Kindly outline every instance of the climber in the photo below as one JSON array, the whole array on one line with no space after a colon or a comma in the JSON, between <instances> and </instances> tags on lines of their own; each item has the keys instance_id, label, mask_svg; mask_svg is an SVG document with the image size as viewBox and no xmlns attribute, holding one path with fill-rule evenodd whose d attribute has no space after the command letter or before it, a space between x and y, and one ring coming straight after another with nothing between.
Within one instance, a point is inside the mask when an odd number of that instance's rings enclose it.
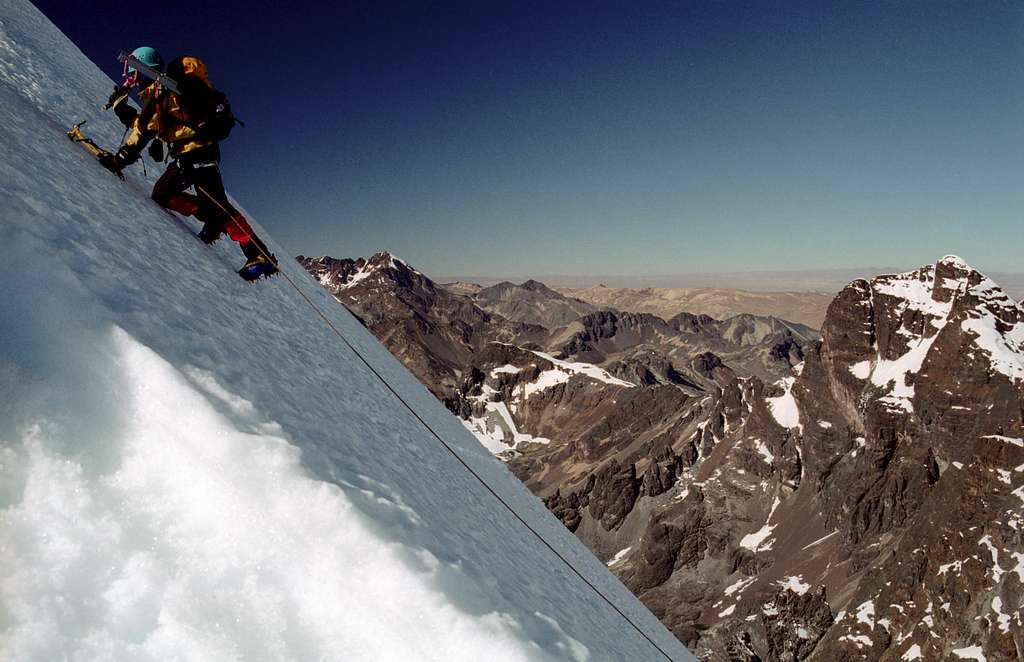
<instances>
[{"instance_id":1,"label":"climber","mask_svg":"<svg viewBox=\"0 0 1024 662\"><path fill-rule=\"evenodd\" d=\"M198 238L210 245L226 232L238 244L247 260L238 273L248 281L278 273L277 260L240 212L228 201L219 168L220 156L219 142L227 137L237 120L232 113L226 96L215 88L209 79L205 64L196 57L183 56L171 61L163 71L163 59L155 49L141 46L125 57L124 83L116 88L108 103L128 129L126 139L116 154L100 157L104 166L115 172L138 160L143 149L152 142L150 153L156 161L163 160L162 143L166 144L170 163L153 188L152 197L159 204L184 215L193 215L204 224ZM137 112L126 103L132 87L137 89L143 107Z\"/></svg>"}]
</instances>

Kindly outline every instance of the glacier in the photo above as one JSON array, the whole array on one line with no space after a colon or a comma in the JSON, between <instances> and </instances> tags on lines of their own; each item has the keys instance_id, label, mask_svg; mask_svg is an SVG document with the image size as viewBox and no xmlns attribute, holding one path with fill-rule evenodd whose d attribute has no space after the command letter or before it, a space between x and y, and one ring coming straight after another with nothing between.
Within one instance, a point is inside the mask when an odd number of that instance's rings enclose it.
<instances>
[{"instance_id":1,"label":"glacier","mask_svg":"<svg viewBox=\"0 0 1024 662\"><path fill-rule=\"evenodd\" d=\"M148 197L153 180L134 167L121 183L63 135L78 120L100 145L117 146L122 128L98 110L112 82L30 3L0 0L0 283L0 659L28 660L694 660L693 656L346 311L290 260L281 260L285 273L388 383L519 515L657 644L656 648L562 563L457 462L342 341L284 277L249 286L233 274L242 257L227 241L208 249L191 236L197 227L158 208ZM279 257L290 253L261 230Z\"/></svg>"}]
</instances>

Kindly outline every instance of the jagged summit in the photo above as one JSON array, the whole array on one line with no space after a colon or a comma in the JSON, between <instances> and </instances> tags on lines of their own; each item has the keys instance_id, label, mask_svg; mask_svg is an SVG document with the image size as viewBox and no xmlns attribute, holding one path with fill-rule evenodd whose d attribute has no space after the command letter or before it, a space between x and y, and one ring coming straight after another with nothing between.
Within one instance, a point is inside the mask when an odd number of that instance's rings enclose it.
<instances>
[{"instance_id":1,"label":"jagged summit","mask_svg":"<svg viewBox=\"0 0 1024 662\"><path fill-rule=\"evenodd\" d=\"M982 370L1017 382L1024 376L1024 309L990 279L956 256L947 256L934 264L906 273L855 281L841 292L829 310L823 330L826 345L850 374L879 388L881 403L911 413L916 383L932 376Z\"/></svg>"},{"instance_id":2,"label":"jagged summit","mask_svg":"<svg viewBox=\"0 0 1024 662\"><path fill-rule=\"evenodd\" d=\"M963 259L956 255L950 254L951 255L946 255L941 258L938 263L969 271L973 270Z\"/></svg>"},{"instance_id":3,"label":"jagged summit","mask_svg":"<svg viewBox=\"0 0 1024 662\"><path fill-rule=\"evenodd\" d=\"M386 251L381 251L367 258L335 258L327 255L316 258L299 255L295 259L315 276L322 285L331 288L349 288L368 280L379 284L384 279L407 281L414 277L418 277L429 283L429 287L433 288L435 284L413 268L408 263Z\"/></svg>"},{"instance_id":4,"label":"jagged summit","mask_svg":"<svg viewBox=\"0 0 1024 662\"><path fill-rule=\"evenodd\" d=\"M828 311L820 344L794 374L773 386L753 405L738 434L766 442L764 456L794 493L783 492L760 529L752 527L739 542L761 559L768 543L773 562L793 577L816 579L794 591L802 595L819 583L833 608L834 622L820 619L821 605L811 601L781 616L815 626L807 632L822 632L810 659L840 659L853 653L866 659L888 659L885 655L927 659L976 646L999 656L1019 649L1008 632L1021 625L1021 609L1006 596L1016 593L999 558L1023 558L1016 532L1022 525L1019 490L1010 492L1024 466L1024 426L1019 405L1024 399L1024 310L991 280L958 257L950 256L910 272L853 281L839 293ZM957 577L955 592L975 596L965 601L953 596L946 570L967 560L978 561L979 569ZM991 617L1005 624L993 630L973 625ZM951 603L958 606L938 616L932 606ZM817 530L822 539L803 540L800 535ZM733 636L745 627L736 624L722 628ZM871 619L846 615L871 610ZM819 515L807 517L808 502Z\"/></svg>"}]
</instances>

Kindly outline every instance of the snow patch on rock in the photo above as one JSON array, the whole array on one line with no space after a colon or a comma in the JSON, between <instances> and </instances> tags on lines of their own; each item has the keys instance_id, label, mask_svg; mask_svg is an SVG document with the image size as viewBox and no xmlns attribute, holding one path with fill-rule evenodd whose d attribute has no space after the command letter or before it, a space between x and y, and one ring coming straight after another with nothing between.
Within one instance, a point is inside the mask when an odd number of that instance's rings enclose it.
<instances>
[{"instance_id":1,"label":"snow patch on rock","mask_svg":"<svg viewBox=\"0 0 1024 662\"><path fill-rule=\"evenodd\" d=\"M792 393L792 389L795 382L795 377L786 377L778 382L784 389L784 393L780 396L765 399L774 418L779 425L788 429L796 429L802 434L804 429L800 421L800 414L798 404Z\"/></svg>"}]
</instances>

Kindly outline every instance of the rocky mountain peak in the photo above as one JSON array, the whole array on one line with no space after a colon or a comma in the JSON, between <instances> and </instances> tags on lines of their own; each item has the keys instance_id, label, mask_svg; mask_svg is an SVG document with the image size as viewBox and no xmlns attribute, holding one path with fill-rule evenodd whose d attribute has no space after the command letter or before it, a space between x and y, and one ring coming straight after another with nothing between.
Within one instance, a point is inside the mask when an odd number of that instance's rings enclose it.
<instances>
[{"instance_id":1,"label":"rocky mountain peak","mask_svg":"<svg viewBox=\"0 0 1024 662\"><path fill-rule=\"evenodd\" d=\"M545 294L554 297L562 298L562 296L549 288L543 283L534 279L530 279L522 283L521 287L526 290Z\"/></svg>"},{"instance_id":2,"label":"rocky mountain peak","mask_svg":"<svg viewBox=\"0 0 1024 662\"><path fill-rule=\"evenodd\" d=\"M543 326L552 328L569 323L598 308L579 300L567 297L551 289L541 282L531 279L519 285L506 281L481 289L472 295L475 302L489 312L500 315L512 321Z\"/></svg>"},{"instance_id":3,"label":"rocky mountain peak","mask_svg":"<svg viewBox=\"0 0 1024 662\"><path fill-rule=\"evenodd\" d=\"M1015 381L1024 379L1024 309L992 281L956 256L946 256L934 264L910 272L851 282L839 295L830 307L822 331L827 354L836 367L838 380L858 391L862 382L868 382L886 393L880 400L891 408L911 412L916 384L929 377L960 374L965 380L969 373L980 371Z\"/></svg>"},{"instance_id":4,"label":"rocky mountain peak","mask_svg":"<svg viewBox=\"0 0 1024 662\"><path fill-rule=\"evenodd\" d=\"M1024 439L1024 309L991 280L958 257L948 256L913 271L852 281L829 306L821 338L789 376L771 385L749 380L742 405L693 421L705 431L718 422L709 444L703 434L691 475L684 472L675 497L651 514L638 551L613 567L651 604L680 620L675 632L711 659L946 659L951 650L984 649L994 659L1016 659L1021 649L1020 573L1013 571L1021 556ZM716 562L723 569L717 589L678 598L692 581L714 582ZM695 456L686 449L687 428L671 448L684 459ZM715 369L714 354L699 357L701 369ZM728 405L729 385L709 403ZM933 605L953 605L939 616ZM635 525L627 514L621 526Z\"/></svg>"},{"instance_id":5,"label":"rocky mountain peak","mask_svg":"<svg viewBox=\"0 0 1024 662\"><path fill-rule=\"evenodd\" d=\"M406 262L386 251L381 251L367 258L339 259L327 256L312 259L301 255L296 258L322 285L335 294L360 285L379 285L385 283L408 289L421 289L434 290L435 284L431 280L410 266Z\"/></svg>"}]
</instances>

